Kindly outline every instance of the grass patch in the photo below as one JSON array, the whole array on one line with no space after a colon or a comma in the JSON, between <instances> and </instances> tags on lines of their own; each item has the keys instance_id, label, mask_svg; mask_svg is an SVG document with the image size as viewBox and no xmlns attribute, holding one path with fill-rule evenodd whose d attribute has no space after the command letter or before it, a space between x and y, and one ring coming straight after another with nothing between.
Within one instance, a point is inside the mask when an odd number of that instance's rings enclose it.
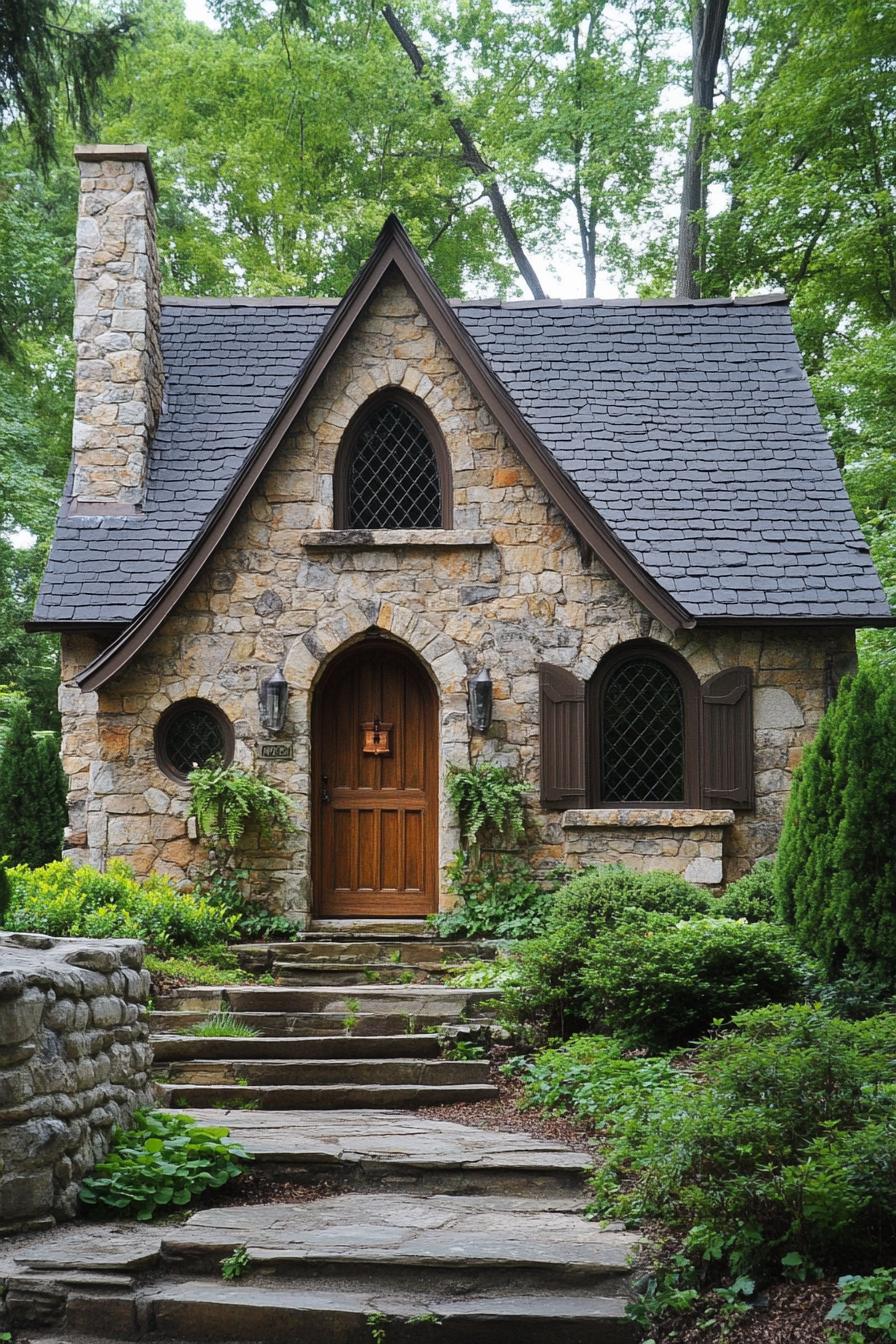
<instances>
[{"instance_id":1,"label":"grass patch","mask_svg":"<svg viewBox=\"0 0 896 1344\"><path fill-rule=\"evenodd\" d=\"M254 1028L237 1020L233 1013L228 1010L221 1010L211 1015L201 1022L195 1024L186 1030L184 1034L199 1037L211 1038L220 1037L241 1037L246 1038L257 1037L261 1034Z\"/></svg>"}]
</instances>

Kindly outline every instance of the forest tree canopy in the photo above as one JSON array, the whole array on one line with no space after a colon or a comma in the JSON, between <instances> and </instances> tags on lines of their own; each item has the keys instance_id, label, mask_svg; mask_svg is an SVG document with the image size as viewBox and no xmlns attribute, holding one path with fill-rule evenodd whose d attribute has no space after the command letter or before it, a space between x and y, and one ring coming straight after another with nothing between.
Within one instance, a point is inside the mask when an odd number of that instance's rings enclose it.
<instances>
[{"instance_id":1,"label":"forest tree canopy","mask_svg":"<svg viewBox=\"0 0 896 1344\"><path fill-rule=\"evenodd\" d=\"M209 0L212 24L187 19L182 0L83 0L59 10L51 0L0 0L0 508L0 685L25 689L37 727L54 726L55 646L50 636L22 638L68 464L72 405L71 281L78 177L70 154L76 138L149 143L160 188L159 229L165 292L172 294L339 295L351 282L390 209L398 214L443 290L457 296L528 293L494 202L502 198L522 253L549 294L557 284L547 259L578 269L578 293L672 294L681 278L680 231L691 236L690 291L708 296L787 289L801 349L857 513L888 585L896 589L896 4L861 0L736 0L730 6L677 0L404 0L392 10L424 61L417 69L377 0ZM896 639L886 631L862 636L864 656L896 662ZM697 36L721 34L708 93ZM678 229L684 186L690 230Z\"/></svg>"}]
</instances>

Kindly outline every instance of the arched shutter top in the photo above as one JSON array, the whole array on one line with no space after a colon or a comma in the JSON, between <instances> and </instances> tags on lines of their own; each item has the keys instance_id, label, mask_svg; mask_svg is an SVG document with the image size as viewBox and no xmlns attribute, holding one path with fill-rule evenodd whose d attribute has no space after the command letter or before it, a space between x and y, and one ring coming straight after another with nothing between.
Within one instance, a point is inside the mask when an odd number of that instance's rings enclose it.
<instances>
[{"instance_id":1,"label":"arched shutter top","mask_svg":"<svg viewBox=\"0 0 896 1344\"><path fill-rule=\"evenodd\" d=\"M703 751L703 799L705 807L750 810L754 807L752 692L752 670L742 667L725 670L715 675L702 685Z\"/></svg>"},{"instance_id":2,"label":"arched shutter top","mask_svg":"<svg viewBox=\"0 0 896 1344\"><path fill-rule=\"evenodd\" d=\"M545 807L554 810L585 807L586 789L585 687L583 682L567 669L542 663L539 667L540 698L541 800Z\"/></svg>"}]
</instances>

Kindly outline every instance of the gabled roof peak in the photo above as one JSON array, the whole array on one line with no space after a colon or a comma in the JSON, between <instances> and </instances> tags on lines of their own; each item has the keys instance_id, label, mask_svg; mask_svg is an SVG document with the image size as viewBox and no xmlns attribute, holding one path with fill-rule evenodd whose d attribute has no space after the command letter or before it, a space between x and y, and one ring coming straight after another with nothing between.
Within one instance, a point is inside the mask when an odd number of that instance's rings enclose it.
<instances>
[{"instance_id":1,"label":"gabled roof peak","mask_svg":"<svg viewBox=\"0 0 896 1344\"><path fill-rule=\"evenodd\" d=\"M520 411L429 274L396 215L389 214L369 256L342 299L278 408L172 575L128 629L78 676L77 681L83 690L98 690L131 660L162 623L217 548L264 469L355 324L358 317L389 271L396 270L490 412L585 547L598 554L608 569L656 617L672 630L695 624L688 612L645 570L550 453Z\"/></svg>"}]
</instances>

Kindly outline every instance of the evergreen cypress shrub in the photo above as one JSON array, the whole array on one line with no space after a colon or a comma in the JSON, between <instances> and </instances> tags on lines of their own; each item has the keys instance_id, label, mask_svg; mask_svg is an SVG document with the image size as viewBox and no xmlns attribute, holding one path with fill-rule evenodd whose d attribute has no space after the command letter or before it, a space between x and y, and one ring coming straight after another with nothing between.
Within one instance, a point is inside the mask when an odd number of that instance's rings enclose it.
<instances>
[{"instance_id":1,"label":"evergreen cypress shrub","mask_svg":"<svg viewBox=\"0 0 896 1344\"><path fill-rule=\"evenodd\" d=\"M0 753L0 852L17 864L26 864L37 867L59 856L62 829L56 830L46 809L45 794L49 777L45 757L32 730L30 715L25 705L17 704L11 710L8 727Z\"/></svg>"},{"instance_id":2,"label":"evergreen cypress shrub","mask_svg":"<svg viewBox=\"0 0 896 1344\"><path fill-rule=\"evenodd\" d=\"M776 888L781 916L792 925L801 944L820 959L830 974L839 975L848 957L896 981L896 689L865 669L853 679L845 680L823 718L815 741L807 747L795 779L782 833L776 870Z\"/></svg>"},{"instance_id":3,"label":"evergreen cypress shrub","mask_svg":"<svg viewBox=\"0 0 896 1344\"><path fill-rule=\"evenodd\" d=\"M60 859L65 827L68 819L67 806L68 781L61 763L58 739L53 732L41 732L36 734L36 742L40 764L40 798L37 810L37 823L43 842L44 863Z\"/></svg>"},{"instance_id":4,"label":"evergreen cypress shrub","mask_svg":"<svg viewBox=\"0 0 896 1344\"><path fill-rule=\"evenodd\" d=\"M4 927L7 914L12 898L12 890L10 880L5 868L0 864L0 928Z\"/></svg>"}]
</instances>

